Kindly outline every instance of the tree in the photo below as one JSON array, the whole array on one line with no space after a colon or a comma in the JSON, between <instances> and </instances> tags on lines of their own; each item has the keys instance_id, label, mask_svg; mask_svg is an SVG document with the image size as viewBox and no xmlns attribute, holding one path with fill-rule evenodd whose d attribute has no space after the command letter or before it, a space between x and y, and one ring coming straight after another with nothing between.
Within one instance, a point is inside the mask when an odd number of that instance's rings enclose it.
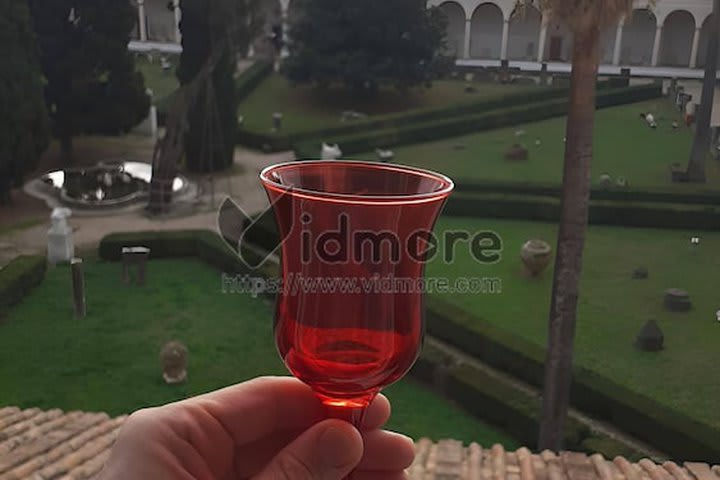
<instances>
[{"instance_id":1,"label":"tree","mask_svg":"<svg viewBox=\"0 0 720 480\"><path fill-rule=\"evenodd\" d=\"M600 36L604 28L617 22L621 16L632 12L632 0L539 0L540 6L544 13L566 23L573 35L573 49L571 83L566 135L560 219L549 318L549 327L539 444L539 448L559 451L563 445L563 430L568 408L572 371L573 347L585 235L587 225L590 187L590 170L593 152L593 139L596 79L599 62Z\"/></svg>"},{"instance_id":2,"label":"tree","mask_svg":"<svg viewBox=\"0 0 720 480\"><path fill-rule=\"evenodd\" d=\"M429 83L447 64L440 54L445 42L445 16L436 8L427 8L425 0L294 0L298 17L290 27L289 57L285 60L283 71L291 81L302 84L326 85L333 82L342 83L352 88L374 91L380 83L389 82L401 87L412 86Z\"/></svg>"},{"instance_id":3,"label":"tree","mask_svg":"<svg viewBox=\"0 0 720 480\"><path fill-rule=\"evenodd\" d=\"M47 119L42 93L42 76L38 59L38 54L27 2L20 0L0 0L0 56L3 60L3 66L0 70L0 204L10 201L10 190L21 183L25 174L35 168L40 155L47 146L49 133Z\"/></svg>"},{"instance_id":4,"label":"tree","mask_svg":"<svg viewBox=\"0 0 720 480\"><path fill-rule=\"evenodd\" d=\"M695 136L684 180L691 182L706 182L706 161L711 143L711 130L710 125L713 109L718 60L718 45L720 33L720 0L714 0L713 7L713 15L710 23L709 42L706 57L701 101L698 111Z\"/></svg>"},{"instance_id":5,"label":"tree","mask_svg":"<svg viewBox=\"0 0 720 480\"><path fill-rule=\"evenodd\" d=\"M46 79L45 99L52 123L53 134L60 140L64 157L69 160L72 154L72 137L79 134L118 134L127 132L147 116L150 100L146 93L142 75L135 70L134 59L127 47L136 17L134 7L126 0L29 0L36 34L39 40L42 70Z\"/></svg>"},{"instance_id":6,"label":"tree","mask_svg":"<svg viewBox=\"0 0 720 480\"><path fill-rule=\"evenodd\" d=\"M189 107L188 129L185 139L185 155L187 168L192 171L213 171L229 167L233 163L238 101L235 92L234 72L237 53L246 50L257 23L250 14L255 8L256 0L235 1L231 0L181 0L180 6L183 13L180 28L182 35L183 51L177 73L181 85L189 85L204 67L214 51L220 51L221 55L211 71L212 81L194 100Z\"/></svg>"}]
</instances>

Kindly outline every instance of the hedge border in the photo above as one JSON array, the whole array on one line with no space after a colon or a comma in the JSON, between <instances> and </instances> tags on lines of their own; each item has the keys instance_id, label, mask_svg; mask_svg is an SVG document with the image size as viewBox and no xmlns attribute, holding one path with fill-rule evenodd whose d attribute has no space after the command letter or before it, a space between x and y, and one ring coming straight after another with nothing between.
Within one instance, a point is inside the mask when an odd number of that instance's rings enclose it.
<instances>
[{"instance_id":1,"label":"hedge border","mask_svg":"<svg viewBox=\"0 0 720 480\"><path fill-rule=\"evenodd\" d=\"M541 419L541 403L540 398L518 388L508 381L466 364L462 365L453 364L453 358L431 345L425 345L420 357L410 373L416 379L432 387L441 394L445 396L473 415L508 433L521 443L532 449L536 449ZM595 431L571 417L566 423L564 434L564 449L580 451L587 453L601 453L609 459L619 455L634 461L643 458L644 454L619 441Z\"/></svg>"},{"instance_id":2,"label":"hedge border","mask_svg":"<svg viewBox=\"0 0 720 480\"><path fill-rule=\"evenodd\" d=\"M591 190L591 200L602 200L638 202L653 202L712 205L720 205L720 191L705 189L697 191L689 192L654 187L640 188L634 187L606 186L592 185ZM462 180L456 183L456 192L462 194L485 194L489 193L512 194L534 196L560 197L562 187L560 183L556 183L479 180L466 181ZM670 177L670 167L668 167L668 180Z\"/></svg>"},{"instance_id":3,"label":"hedge border","mask_svg":"<svg viewBox=\"0 0 720 480\"><path fill-rule=\"evenodd\" d=\"M0 270L0 320L4 316L5 312L11 307L18 303L33 289L43 281L47 267L47 262L45 256L31 255L23 255L17 257Z\"/></svg>"},{"instance_id":4,"label":"hedge border","mask_svg":"<svg viewBox=\"0 0 720 480\"><path fill-rule=\"evenodd\" d=\"M575 366L571 394L571 404L583 411L616 425L621 425L623 430L679 460L699 460L720 463L720 431L674 410L660 405L652 399L632 391L603 376L584 367ZM540 389L544 380L544 349L513 334L501 330L479 317L435 297L429 297L426 324L429 333L493 367L504 371Z\"/></svg>"},{"instance_id":5,"label":"hedge border","mask_svg":"<svg viewBox=\"0 0 720 480\"><path fill-rule=\"evenodd\" d=\"M386 148L421 142L425 142L493 129L543 120L567 114L569 99L565 96L560 98L544 98L539 101L503 108L439 119L434 121L415 123L394 128L367 131L340 137L324 136L322 140L340 144L345 156L371 151L379 147ZM596 107L600 109L657 98L663 95L661 85L651 84L624 88L606 89L599 91L596 100ZM317 141L303 141L294 146L298 158L309 158L317 155Z\"/></svg>"},{"instance_id":6,"label":"hedge border","mask_svg":"<svg viewBox=\"0 0 720 480\"><path fill-rule=\"evenodd\" d=\"M321 140L339 142L346 153L350 154L361 153L366 150L350 147L347 143L352 139L382 135L387 135L389 131L401 131L417 124L441 124L453 119L464 118L460 125L467 123L470 117L485 113L504 110L514 107L523 107L553 100L564 99L566 105L569 92L569 88L544 87L516 93L509 93L499 97L468 102L455 103L445 107L420 109L380 116L346 125L295 132L289 134L275 133L239 128L237 142L248 147L270 151L295 149L300 157L316 156L314 145ZM621 92L640 92L649 89L656 93L648 97L638 93L639 97L623 102L627 103L652 98L662 95L662 87L655 84L635 86L631 87L617 82L603 81L598 83L598 107L613 106L604 103L606 97L611 98ZM398 144L375 142L366 149L372 150L378 146L389 147ZM453 131L436 138L441 138L464 133ZM567 113L565 109L553 116ZM419 141L426 137L418 137Z\"/></svg>"},{"instance_id":7,"label":"hedge border","mask_svg":"<svg viewBox=\"0 0 720 480\"><path fill-rule=\"evenodd\" d=\"M698 230L716 230L720 228L720 207L707 204L689 204L657 202L642 202L615 200L602 200L592 199L589 205L589 223L593 224L648 228L689 229ZM446 215L458 217L484 217L556 222L559 218L560 208L560 199L556 197L493 193L481 194L458 192L450 197L444 211Z\"/></svg>"}]
</instances>

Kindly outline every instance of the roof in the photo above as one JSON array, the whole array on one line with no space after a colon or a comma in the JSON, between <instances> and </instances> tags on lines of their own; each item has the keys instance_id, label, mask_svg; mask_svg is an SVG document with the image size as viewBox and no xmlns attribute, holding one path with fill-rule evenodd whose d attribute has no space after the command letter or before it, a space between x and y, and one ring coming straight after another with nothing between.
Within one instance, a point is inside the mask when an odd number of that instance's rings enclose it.
<instances>
[{"instance_id":1,"label":"roof","mask_svg":"<svg viewBox=\"0 0 720 480\"><path fill-rule=\"evenodd\" d=\"M416 458L409 470L410 480L720 480L720 466L711 466L705 463L687 462L681 465L671 462L657 464L647 459L633 464L621 456L609 461L599 454L589 455L573 452L553 453L549 451L534 454L525 448L507 452L500 444L485 448L475 443L466 447L457 440L443 440L437 443L423 437L416 444ZM63 412L59 410L21 409L14 407L0 408L0 480L79 480L90 479L99 472L107 459L119 428L127 416L112 418L103 413Z\"/></svg>"},{"instance_id":2,"label":"roof","mask_svg":"<svg viewBox=\"0 0 720 480\"><path fill-rule=\"evenodd\" d=\"M45 480L55 479L70 480L81 480L91 478L100 471L106 460L119 428L126 417L111 418L105 413L63 412L57 409L46 411L35 409L21 410L15 407L0 408L0 480L18 480L22 479Z\"/></svg>"}]
</instances>

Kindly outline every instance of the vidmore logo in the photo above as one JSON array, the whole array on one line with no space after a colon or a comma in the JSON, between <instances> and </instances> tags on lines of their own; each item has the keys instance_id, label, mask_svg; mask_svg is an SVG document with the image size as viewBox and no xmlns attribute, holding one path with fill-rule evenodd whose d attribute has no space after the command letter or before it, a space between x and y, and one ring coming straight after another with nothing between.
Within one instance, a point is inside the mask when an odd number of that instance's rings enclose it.
<instances>
[{"instance_id":1,"label":"vidmore logo","mask_svg":"<svg viewBox=\"0 0 720 480\"><path fill-rule=\"evenodd\" d=\"M482 264L493 264L500 261L503 248L502 238L495 232L488 230L473 231L446 229L436 234L429 230L417 230L401 236L391 230L368 230L354 224L350 215L342 212L338 214L335 225L328 225L327 219L321 223L323 227L319 228L308 211L294 211L283 214L283 218L292 223L284 227L284 237L278 231L275 221L273 208L285 199L283 208L300 209L303 203L286 197L291 191L285 191L275 198L269 207L256 216L250 216L229 197L225 199L218 210L217 223L218 232L245 265L252 269L257 269L269 259L279 254L279 250L291 232L296 234L302 263L306 265L319 261L332 265L340 265L349 263L370 265L383 263L400 264L405 258L415 262L426 263L438 258L447 264L453 264L456 258L467 259L467 254L458 253L464 249L475 262Z\"/></svg>"},{"instance_id":2,"label":"vidmore logo","mask_svg":"<svg viewBox=\"0 0 720 480\"><path fill-rule=\"evenodd\" d=\"M276 255L286 238L281 236L277 230L274 218L273 207L291 192L287 191L282 193L272 201L268 207L257 215L251 216L234 201L230 197L226 197L219 208L217 216L217 230L222 238L232 250L236 252L240 260L249 268L256 269L260 267L269 259ZM254 246L259 243L262 238L263 249ZM296 216L291 215L291 222Z\"/></svg>"}]
</instances>

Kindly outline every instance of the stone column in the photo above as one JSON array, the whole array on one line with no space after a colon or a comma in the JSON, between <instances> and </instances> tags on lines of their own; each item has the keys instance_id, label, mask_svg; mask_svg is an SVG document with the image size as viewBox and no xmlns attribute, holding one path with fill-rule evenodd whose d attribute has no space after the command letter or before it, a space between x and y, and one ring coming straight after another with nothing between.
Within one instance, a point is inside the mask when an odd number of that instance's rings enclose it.
<instances>
[{"instance_id":1,"label":"stone column","mask_svg":"<svg viewBox=\"0 0 720 480\"><path fill-rule=\"evenodd\" d=\"M651 66L657 66L659 58L660 46L662 35L662 31L663 25L657 25L656 32L653 47Z\"/></svg>"},{"instance_id":2,"label":"stone column","mask_svg":"<svg viewBox=\"0 0 720 480\"><path fill-rule=\"evenodd\" d=\"M689 68L696 68L697 64L697 60L699 43L701 28L696 28L693 38L691 51L690 55Z\"/></svg>"},{"instance_id":3,"label":"stone column","mask_svg":"<svg viewBox=\"0 0 720 480\"><path fill-rule=\"evenodd\" d=\"M613 58L613 65L619 65L621 57L622 41L624 25L624 19L621 19L618 23L616 31L615 43L614 47Z\"/></svg>"},{"instance_id":4,"label":"stone column","mask_svg":"<svg viewBox=\"0 0 720 480\"><path fill-rule=\"evenodd\" d=\"M146 23L145 4L145 0L138 0L138 21L139 37L140 41L147 41L147 30Z\"/></svg>"},{"instance_id":5,"label":"stone column","mask_svg":"<svg viewBox=\"0 0 720 480\"><path fill-rule=\"evenodd\" d=\"M541 63L544 61L544 53L547 34L548 24L548 18L544 15L543 15L541 27L538 44L538 57L537 61Z\"/></svg>"},{"instance_id":6,"label":"stone column","mask_svg":"<svg viewBox=\"0 0 720 480\"><path fill-rule=\"evenodd\" d=\"M471 18L466 19L465 27L464 48L463 57L467 59L471 58L470 57L471 39Z\"/></svg>"},{"instance_id":7,"label":"stone column","mask_svg":"<svg viewBox=\"0 0 720 480\"><path fill-rule=\"evenodd\" d=\"M509 26L509 20L505 18L503 25L502 35L501 52L500 56L501 60L507 60L508 56L507 54L508 48Z\"/></svg>"},{"instance_id":8,"label":"stone column","mask_svg":"<svg viewBox=\"0 0 720 480\"><path fill-rule=\"evenodd\" d=\"M175 39L177 43L181 43L182 37L179 25L181 20L180 0L173 0L174 13L175 21Z\"/></svg>"}]
</instances>

